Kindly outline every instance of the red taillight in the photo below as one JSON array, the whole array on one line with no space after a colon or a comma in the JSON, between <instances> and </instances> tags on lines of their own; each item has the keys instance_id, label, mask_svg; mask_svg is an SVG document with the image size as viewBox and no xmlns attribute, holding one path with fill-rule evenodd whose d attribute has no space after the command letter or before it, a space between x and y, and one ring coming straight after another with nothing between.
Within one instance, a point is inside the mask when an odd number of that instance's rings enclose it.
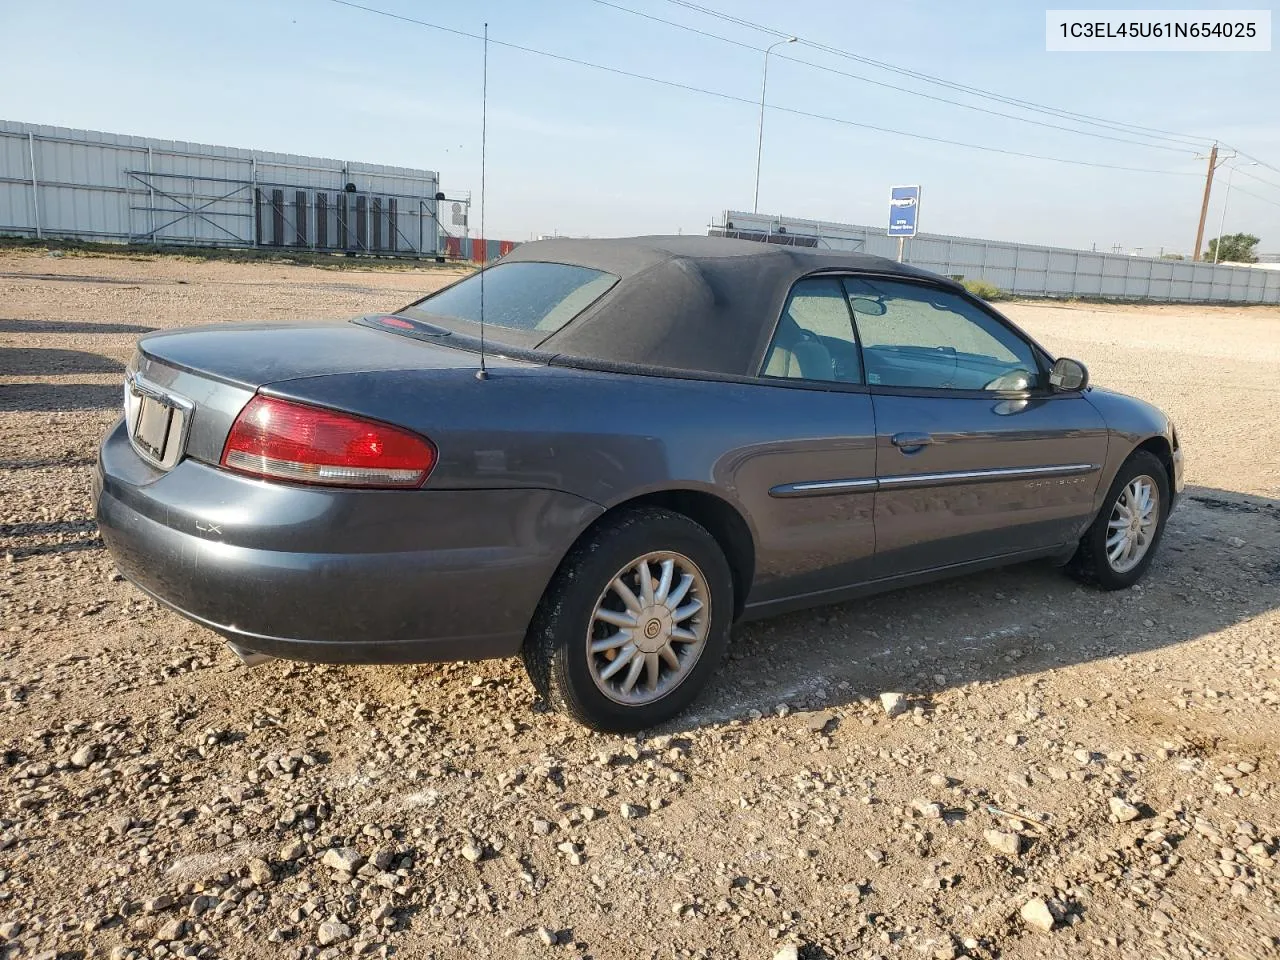
<instances>
[{"instance_id":1,"label":"red taillight","mask_svg":"<svg viewBox=\"0 0 1280 960\"><path fill-rule=\"evenodd\" d=\"M236 418L222 454L221 464L229 469L253 475L305 483L363 487L416 487L424 482L436 462L436 450L428 440L403 429L359 417L265 396L255 396Z\"/></svg>"}]
</instances>

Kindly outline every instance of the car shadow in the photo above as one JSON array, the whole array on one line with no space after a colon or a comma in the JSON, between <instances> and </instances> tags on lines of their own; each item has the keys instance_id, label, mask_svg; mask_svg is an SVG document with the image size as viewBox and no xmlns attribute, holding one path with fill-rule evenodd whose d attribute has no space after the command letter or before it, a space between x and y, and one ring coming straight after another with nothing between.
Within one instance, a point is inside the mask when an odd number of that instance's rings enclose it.
<instances>
[{"instance_id":1,"label":"car shadow","mask_svg":"<svg viewBox=\"0 0 1280 960\"><path fill-rule=\"evenodd\" d=\"M0 412L62 411L73 410L107 409L120 407L122 403L122 388L121 384L59 383L10 383L0 385Z\"/></svg>"},{"instance_id":2,"label":"car shadow","mask_svg":"<svg viewBox=\"0 0 1280 960\"><path fill-rule=\"evenodd\" d=\"M86 322L4 318L0 318L0 334L93 334L116 335L137 335L153 332L157 327L136 324L112 322Z\"/></svg>"},{"instance_id":3,"label":"car shadow","mask_svg":"<svg viewBox=\"0 0 1280 960\"><path fill-rule=\"evenodd\" d=\"M736 626L725 663L690 711L661 728L671 734L775 710L784 703L789 710L835 708L895 691L923 706L931 693L979 681L988 682L1114 657L1145 653L1206 636L1280 606L1280 500L1203 487L1190 487L1170 517L1160 549L1144 581L1129 591L1105 592L1079 584L1048 563L1025 564Z\"/></svg>"},{"instance_id":4,"label":"car shadow","mask_svg":"<svg viewBox=\"0 0 1280 960\"><path fill-rule=\"evenodd\" d=\"M4 347L0 350L0 376L47 376L77 374L122 373L125 366L118 361L100 354L79 350L52 348Z\"/></svg>"}]
</instances>

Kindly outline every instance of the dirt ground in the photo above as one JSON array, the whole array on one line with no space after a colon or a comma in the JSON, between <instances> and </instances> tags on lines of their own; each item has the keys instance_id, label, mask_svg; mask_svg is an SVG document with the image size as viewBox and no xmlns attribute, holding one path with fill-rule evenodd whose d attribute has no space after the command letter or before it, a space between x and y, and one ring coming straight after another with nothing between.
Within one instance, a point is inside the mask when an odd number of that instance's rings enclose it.
<instances>
[{"instance_id":1,"label":"dirt ground","mask_svg":"<svg viewBox=\"0 0 1280 960\"><path fill-rule=\"evenodd\" d=\"M448 279L448 272L328 271L305 266L15 253L0 254L0 837L0 957L560 957L1259 958L1280 954L1280 400L1280 309L1025 303L1005 308L1052 351L1083 359L1096 381L1149 399L1173 414L1188 455L1188 487L1144 586L1113 595L1081 587L1046 565L1021 567L739 627L718 678L688 717L647 737L599 737L539 709L517 662L346 669L274 662L249 671L211 634L158 607L117 577L96 533L88 496L96 442L118 412L122 371L137 336L156 328L223 320L345 315L394 307ZM906 711L890 718L883 693L903 693Z\"/></svg>"}]
</instances>

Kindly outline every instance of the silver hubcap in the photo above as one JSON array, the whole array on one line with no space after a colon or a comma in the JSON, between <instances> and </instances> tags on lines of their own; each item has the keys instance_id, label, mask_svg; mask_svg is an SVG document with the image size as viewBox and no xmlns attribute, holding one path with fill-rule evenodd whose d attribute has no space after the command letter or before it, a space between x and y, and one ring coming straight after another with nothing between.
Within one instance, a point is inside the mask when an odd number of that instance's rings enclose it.
<instances>
[{"instance_id":1,"label":"silver hubcap","mask_svg":"<svg viewBox=\"0 0 1280 960\"><path fill-rule=\"evenodd\" d=\"M702 654L710 621L710 596L701 570L685 556L668 552L655 552L636 559L618 572L597 600L588 631L587 642L591 674L598 689L613 701L631 706L651 703L668 694L687 677Z\"/></svg>"},{"instance_id":2,"label":"silver hubcap","mask_svg":"<svg viewBox=\"0 0 1280 960\"><path fill-rule=\"evenodd\" d=\"M1159 492L1155 482L1150 476L1142 475L1130 480L1115 502L1108 525L1106 549L1109 564L1116 573L1125 573L1132 569L1143 559L1151 544L1159 517Z\"/></svg>"}]
</instances>

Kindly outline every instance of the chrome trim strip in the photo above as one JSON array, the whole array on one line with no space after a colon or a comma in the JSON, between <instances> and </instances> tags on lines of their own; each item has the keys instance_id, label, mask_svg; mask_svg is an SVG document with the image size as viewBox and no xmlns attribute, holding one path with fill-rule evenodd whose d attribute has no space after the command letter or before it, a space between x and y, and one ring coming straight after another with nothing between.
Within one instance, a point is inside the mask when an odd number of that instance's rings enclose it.
<instances>
[{"instance_id":1,"label":"chrome trim strip","mask_svg":"<svg viewBox=\"0 0 1280 960\"><path fill-rule=\"evenodd\" d=\"M991 482L1021 479L1063 477L1081 475L1095 472L1101 469L1099 465L1086 463L1014 468L992 468L975 470L888 476L879 479L879 489L899 489L943 485L968 482Z\"/></svg>"},{"instance_id":2,"label":"chrome trim strip","mask_svg":"<svg viewBox=\"0 0 1280 960\"><path fill-rule=\"evenodd\" d=\"M809 481L777 485L769 490L769 496L777 498L830 495L875 490L878 486L878 481L873 478L860 478L858 479L843 479L824 481Z\"/></svg>"},{"instance_id":3,"label":"chrome trim strip","mask_svg":"<svg viewBox=\"0 0 1280 960\"><path fill-rule=\"evenodd\" d=\"M1083 463L1019 468L997 468L890 476L877 479L866 478L795 482L774 486L768 491L771 497L779 498L834 495L883 489L903 489L971 482L992 482L1021 479L1064 477L1083 475L1100 471L1100 465Z\"/></svg>"},{"instance_id":4,"label":"chrome trim strip","mask_svg":"<svg viewBox=\"0 0 1280 960\"><path fill-rule=\"evenodd\" d=\"M134 371L128 371L126 375L124 387L125 427L132 449L146 462L164 471L172 469L184 456L195 405L189 400L167 392L147 381ZM158 460L136 442L134 437L140 405L135 401L142 396L148 396L172 408L172 416L177 422L171 421L163 460Z\"/></svg>"}]
</instances>

